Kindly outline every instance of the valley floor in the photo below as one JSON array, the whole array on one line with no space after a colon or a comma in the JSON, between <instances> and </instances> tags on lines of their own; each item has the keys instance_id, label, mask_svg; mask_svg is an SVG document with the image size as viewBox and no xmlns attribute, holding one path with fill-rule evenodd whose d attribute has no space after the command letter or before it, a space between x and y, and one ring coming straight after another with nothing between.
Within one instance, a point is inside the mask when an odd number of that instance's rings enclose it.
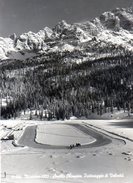
<instances>
[{"instance_id":1,"label":"valley floor","mask_svg":"<svg viewBox=\"0 0 133 183\"><path fill-rule=\"evenodd\" d=\"M4 183L44 183L89 183L87 182L96 183L132 183L133 177L133 125L132 120L79 120L57 121L46 122L46 121L10 120L6 121L2 120L0 122L0 135L3 140L1 142L1 182ZM13 140L7 140L5 139L13 134L15 136L14 145L12 144ZM70 149L70 145L75 145L79 142L81 146Z\"/></svg>"}]
</instances>

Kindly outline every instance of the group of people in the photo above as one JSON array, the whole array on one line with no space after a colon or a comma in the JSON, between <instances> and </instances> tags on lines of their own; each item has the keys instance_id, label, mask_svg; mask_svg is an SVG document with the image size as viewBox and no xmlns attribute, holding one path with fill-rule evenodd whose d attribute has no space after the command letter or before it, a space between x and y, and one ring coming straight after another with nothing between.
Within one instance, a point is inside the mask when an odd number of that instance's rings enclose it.
<instances>
[{"instance_id":1,"label":"group of people","mask_svg":"<svg viewBox=\"0 0 133 183\"><path fill-rule=\"evenodd\" d=\"M75 147L78 147L82 145L80 143L76 143L76 145L73 144L69 146L70 148L71 149Z\"/></svg>"}]
</instances>

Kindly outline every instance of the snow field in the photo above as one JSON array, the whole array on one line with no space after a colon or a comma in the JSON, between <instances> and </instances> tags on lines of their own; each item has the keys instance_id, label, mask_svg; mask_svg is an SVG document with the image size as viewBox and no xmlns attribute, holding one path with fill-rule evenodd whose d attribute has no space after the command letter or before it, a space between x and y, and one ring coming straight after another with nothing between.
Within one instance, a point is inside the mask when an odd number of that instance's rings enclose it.
<instances>
[{"instance_id":1,"label":"snow field","mask_svg":"<svg viewBox=\"0 0 133 183\"><path fill-rule=\"evenodd\" d=\"M84 122L94 126L100 128L109 132L117 134L125 138L130 139L133 141L133 120L131 119L125 119L121 120L85 120Z\"/></svg>"}]
</instances>

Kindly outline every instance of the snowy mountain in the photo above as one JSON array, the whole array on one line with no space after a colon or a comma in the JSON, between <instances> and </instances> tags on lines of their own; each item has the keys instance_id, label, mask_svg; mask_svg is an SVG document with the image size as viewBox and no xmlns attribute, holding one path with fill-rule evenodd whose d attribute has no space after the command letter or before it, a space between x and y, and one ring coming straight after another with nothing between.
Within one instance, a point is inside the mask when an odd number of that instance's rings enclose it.
<instances>
[{"instance_id":1,"label":"snowy mountain","mask_svg":"<svg viewBox=\"0 0 133 183\"><path fill-rule=\"evenodd\" d=\"M0 77L0 91L2 91L2 98L3 96L1 113L2 117L6 119L19 116L22 111L30 110L36 111L40 110L40 119L43 119L43 111L45 111L45 118L52 119L68 119L72 116L79 118L83 116L87 118L97 115L101 116L107 112L112 114L114 110L133 111L133 42L133 11L130 9L116 9L112 11L103 13L101 16L94 19L93 20L80 23L69 24L64 21L59 22L53 29L45 28L36 33L30 32L17 36L14 34L7 38L0 38L0 70L2 71ZM3 105L3 101L6 101L6 105Z\"/></svg>"},{"instance_id":2,"label":"snowy mountain","mask_svg":"<svg viewBox=\"0 0 133 183\"><path fill-rule=\"evenodd\" d=\"M75 48L76 50L87 49L92 58L96 52L95 48L98 47L98 49L103 49L107 46L112 47L112 46L121 48L133 52L133 11L131 8L127 9L121 9L117 8L115 10L103 13L101 16L94 19L93 20L80 23L68 24L64 20L60 22L52 29L46 27L38 32L37 33L31 32L25 33L19 36L17 36L14 34L7 38L0 38L0 59L2 60L10 58L23 59L33 56L39 53L54 52L59 51L63 52L64 51L73 51Z\"/></svg>"}]
</instances>

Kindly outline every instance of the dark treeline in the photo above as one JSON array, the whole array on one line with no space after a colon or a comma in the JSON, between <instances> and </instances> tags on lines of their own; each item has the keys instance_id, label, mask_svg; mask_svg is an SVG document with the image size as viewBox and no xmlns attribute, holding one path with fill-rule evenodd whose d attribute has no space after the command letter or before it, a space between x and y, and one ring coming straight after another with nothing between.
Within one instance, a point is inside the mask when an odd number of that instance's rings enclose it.
<instances>
[{"instance_id":1,"label":"dark treeline","mask_svg":"<svg viewBox=\"0 0 133 183\"><path fill-rule=\"evenodd\" d=\"M93 113L100 115L107 112L113 112L114 108L132 111L133 107L133 55L128 53L123 54L123 53L116 56L111 56L102 58L98 58L92 61L90 60L80 63L72 62L67 63L63 60L70 58L70 59L74 58L78 59L87 56L83 53L79 53L77 50L72 53L68 52L60 53L52 53L48 55L41 55L25 61L21 61L13 60L8 63L1 65L0 88L1 88L3 97L10 96L11 100L8 103L6 107L2 107L1 114L4 118L16 117L20 111L33 110L40 110L40 118L42 119L44 110L49 114L44 116L50 120L51 118L61 119L68 119L72 116L80 117L85 116L87 119Z\"/></svg>"}]
</instances>

